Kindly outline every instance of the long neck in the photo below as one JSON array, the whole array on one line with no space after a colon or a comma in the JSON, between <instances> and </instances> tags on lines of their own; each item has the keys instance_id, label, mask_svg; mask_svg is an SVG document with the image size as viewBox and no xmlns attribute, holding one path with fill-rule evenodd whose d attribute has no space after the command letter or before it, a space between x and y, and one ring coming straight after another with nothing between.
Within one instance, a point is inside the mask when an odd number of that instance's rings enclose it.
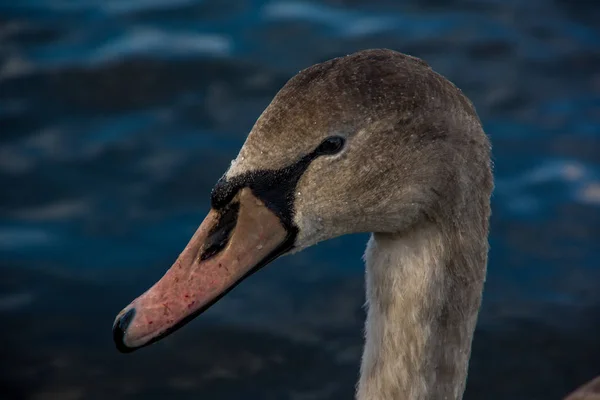
<instances>
[{"instance_id":1,"label":"long neck","mask_svg":"<svg viewBox=\"0 0 600 400\"><path fill-rule=\"evenodd\" d=\"M487 255L487 244L483 250L475 246L460 246L460 237L454 242L430 225L413 232L409 237L396 235L373 234L369 242L365 256L366 261L367 301L366 341L357 393L357 400L384 400L393 399L416 400L461 399L464 391L472 340L482 293Z\"/></svg>"}]
</instances>

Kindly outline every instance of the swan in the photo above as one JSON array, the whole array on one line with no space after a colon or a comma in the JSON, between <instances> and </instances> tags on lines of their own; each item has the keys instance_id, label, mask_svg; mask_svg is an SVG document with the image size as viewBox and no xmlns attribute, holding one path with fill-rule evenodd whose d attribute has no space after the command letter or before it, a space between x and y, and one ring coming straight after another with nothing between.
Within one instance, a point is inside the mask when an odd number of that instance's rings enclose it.
<instances>
[{"instance_id":1,"label":"swan","mask_svg":"<svg viewBox=\"0 0 600 400\"><path fill-rule=\"evenodd\" d=\"M286 83L255 123L237 157L211 191L211 209L173 265L157 283L121 311L113 324L113 337L119 351L130 352L165 337L211 306L241 281L279 256L294 253L327 239L356 232L371 232L365 254L367 311L364 348L356 394L357 400L406 399L459 399L463 397L472 342L486 274L490 197L493 187L489 142L473 105L461 91L422 60L387 49L371 49L323 62L301 71Z\"/></svg>"},{"instance_id":2,"label":"swan","mask_svg":"<svg viewBox=\"0 0 600 400\"><path fill-rule=\"evenodd\" d=\"M565 396L565 400L600 400L600 375L580 387L566 397Z\"/></svg>"}]
</instances>

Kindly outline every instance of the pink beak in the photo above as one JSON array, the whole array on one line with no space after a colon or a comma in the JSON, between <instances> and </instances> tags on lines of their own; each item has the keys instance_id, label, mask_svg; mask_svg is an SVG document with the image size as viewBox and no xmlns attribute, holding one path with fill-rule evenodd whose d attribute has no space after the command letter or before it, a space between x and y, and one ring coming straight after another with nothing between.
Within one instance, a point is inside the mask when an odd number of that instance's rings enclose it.
<instances>
[{"instance_id":1,"label":"pink beak","mask_svg":"<svg viewBox=\"0 0 600 400\"><path fill-rule=\"evenodd\" d=\"M182 326L213 304L243 279L287 249L288 233L277 216L247 189L241 190L228 206L219 211L211 210L173 265L157 283L121 311L116 318L113 327L113 336L118 349L123 352L129 352L158 340Z\"/></svg>"}]
</instances>

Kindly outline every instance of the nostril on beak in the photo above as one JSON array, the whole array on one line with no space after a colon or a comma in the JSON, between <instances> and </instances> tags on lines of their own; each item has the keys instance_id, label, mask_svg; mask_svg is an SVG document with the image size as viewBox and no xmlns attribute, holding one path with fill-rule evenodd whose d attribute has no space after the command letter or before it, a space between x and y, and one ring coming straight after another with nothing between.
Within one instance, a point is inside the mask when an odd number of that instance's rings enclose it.
<instances>
[{"instance_id":1,"label":"nostril on beak","mask_svg":"<svg viewBox=\"0 0 600 400\"><path fill-rule=\"evenodd\" d=\"M131 308L116 320L113 326L113 339L118 350L123 353L127 353L132 352L135 348L128 347L124 342L124 338L128 327L134 318L136 313L135 308Z\"/></svg>"}]
</instances>

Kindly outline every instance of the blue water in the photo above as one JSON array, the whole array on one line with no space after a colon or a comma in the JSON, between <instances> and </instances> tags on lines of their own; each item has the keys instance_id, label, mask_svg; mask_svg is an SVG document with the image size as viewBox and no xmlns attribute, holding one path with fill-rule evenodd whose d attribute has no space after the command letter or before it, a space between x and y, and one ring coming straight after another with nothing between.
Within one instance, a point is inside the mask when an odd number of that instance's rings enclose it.
<instances>
[{"instance_id":1,"label":"blue water","mask_svg":"<svg viewBox=\"0 0 600 400\"><path fill-rule=\"evenodd\" d=\"M483 307L476 337L466 398L471 399L556 399L600 372L600 290L600 247L600 3L591 1L539 0L316 1L80 0L23 0L0 2L0 266L3 276L0 288L1 337L7 348L0 350L1 399L143 399L184 398L330 399L351 398L361 350L363 250L365 234L335 239L293 256L282 258L241 285L214 308L180 332L142 352L127 356L115 354L110 333L113 315L159 277L179 253L208 210L209 191L237 153L256 118L287 79L308 65L365 48L388 47L420 57L462 89L473 101L493 144L496 184L493 200L490 260Z\"/></svg>"}]
</instances>

